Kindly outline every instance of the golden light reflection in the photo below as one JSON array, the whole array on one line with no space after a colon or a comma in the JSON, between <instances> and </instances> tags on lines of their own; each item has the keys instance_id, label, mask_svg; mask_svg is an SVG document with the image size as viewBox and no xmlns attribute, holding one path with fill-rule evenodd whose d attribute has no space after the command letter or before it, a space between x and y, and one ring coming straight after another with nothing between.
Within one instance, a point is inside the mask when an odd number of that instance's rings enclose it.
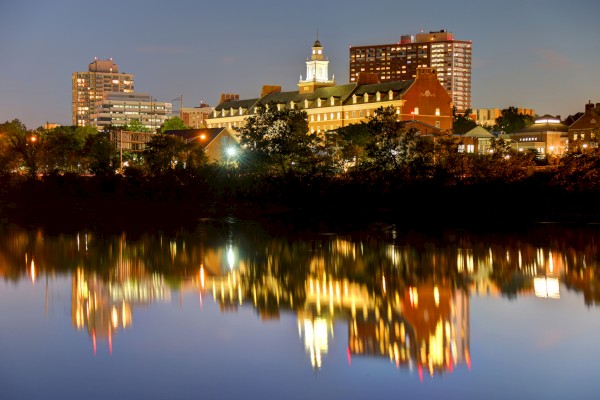
<instances>
[{"instance_id":1,"label":"golden light reflection","mask_svg":"<svg viewBox=\"0 0 600 400\"><path fill-rule=\"evenodd\" d=\"M546 277L535 277L534 280L534 289L536 297L557 299L560 298L560 284L558 278Z\"/></svg>"}]
</instances>

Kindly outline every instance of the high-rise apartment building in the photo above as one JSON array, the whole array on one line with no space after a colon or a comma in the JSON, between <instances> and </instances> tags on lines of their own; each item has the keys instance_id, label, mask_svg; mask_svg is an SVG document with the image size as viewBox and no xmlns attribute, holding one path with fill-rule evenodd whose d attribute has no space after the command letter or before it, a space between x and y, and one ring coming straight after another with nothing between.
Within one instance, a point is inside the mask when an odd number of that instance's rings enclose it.
<instances>
[{"instance_id":1,"label":"high-rise apartment building","mask_svg":"<svg viewBox=\"0 0 600 400\"><path fill-rule=\"evenodd\" d=\"M99 60L95 59L89 66L88 71L84 72L74 72L72 75L72 123L76 126L86 126L90 125L90 116L94 111L95 102L102 100L105 92L116 92L129 93L134 91L134 74L119 73L118 66L111 59L105 60Z\"/></svg>"},{"instance_id":2,"label":"high-rise apartment building","mask_svg":"<svg viewBox=\"0 0 600 400\"><path fill-rule=\"evenodd\" d=\"M460 113L471 108L471 58L472 46L471 41L455 40L452 33L443 30L413 35L403 35L398 43L350 47L350 82L357 82L359 74L364 73L376 74L382 83L390 81L408 80L416 78L417 68L424 67L434 68L441 84L451 96L454 105Z\"/></svg>"}]
</instances>

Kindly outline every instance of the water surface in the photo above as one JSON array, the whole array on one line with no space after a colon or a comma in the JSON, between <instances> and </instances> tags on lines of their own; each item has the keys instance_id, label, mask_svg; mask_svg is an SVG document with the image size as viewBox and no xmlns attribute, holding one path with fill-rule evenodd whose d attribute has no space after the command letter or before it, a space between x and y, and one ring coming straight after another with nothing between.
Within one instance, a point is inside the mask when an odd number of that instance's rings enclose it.
<instances>
[{"instance_id":1,"label":"water surface","mask_svg":"<svg viewBox=\"0 0 600 400\"><path fill-rule=\"evenodd\" d=\"M600 298L598 245L600 229L544 226L524 231L490 235L456 231L426 233L402 230L392 225L378 225L356 232L297 232L287 229L274 230L233 220L206 221L193 229L170 232L103 234L87 231L60 233L8 227L0 235L0 399L69 398L105 399L228 398L371 398L380 396L442 398L596 398L600 392L599 368Z\"/></svg>"}]
</instances>

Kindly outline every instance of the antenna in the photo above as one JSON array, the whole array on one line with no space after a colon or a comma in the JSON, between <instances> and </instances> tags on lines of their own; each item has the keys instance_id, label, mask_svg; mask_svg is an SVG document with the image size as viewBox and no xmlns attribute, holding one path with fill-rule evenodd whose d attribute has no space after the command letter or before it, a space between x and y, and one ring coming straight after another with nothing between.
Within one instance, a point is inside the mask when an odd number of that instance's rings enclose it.
<instances>
[{"instance_id":1,"label":"antenna","mask_svg":"<svg viewBox=\"0 0 600 400\"><path fill-rule=\"evenodd\" d=\"M183 108L183 95L180 95L180 96L176 98L171 100L171 102L175 103L175 102L179 103L179 115L181 118L181 111ZM177 115L176 110L174 107L172 110L172 114L175 115Z\"/></svg>"}]
</instances>

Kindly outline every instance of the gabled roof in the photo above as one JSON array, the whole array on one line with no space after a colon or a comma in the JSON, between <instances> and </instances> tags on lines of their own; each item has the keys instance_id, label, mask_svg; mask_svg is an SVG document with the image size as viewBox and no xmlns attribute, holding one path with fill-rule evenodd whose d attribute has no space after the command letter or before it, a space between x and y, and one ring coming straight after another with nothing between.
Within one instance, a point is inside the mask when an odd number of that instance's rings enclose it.
<instances>
[{"instance_id":1,"label":"gabled roof","mask_svg":"<svg viewBox=\"0 0 600 400\"><path fill-rule=\"evenodd\" d=\"M228 110L232 108L234 109L238 109L241 107L247 110L252 108L260 99L259 97L254 99L238 100L231 100L221 103L214 108L214 111Z\"/></svg>"},{"instance_id":2,"label":"gabled roof","mask_svg":"<svg viewBox=\"0 0 600 400\"><path fill-rule=\"evenodd\" d=\"M405 127L408 128L413 128L425 135L431 133L441 133L442 131L440 128L430 124L424 122L419 120L408 120L404 121L401 122L403 122Z\"/></svg>"},{"instance_id":3,"label":"gabled roof","mask_svg":"<svg viewBox=\"0 0 600 400\"><path fill-rule=\"evenodd\" d=\"M359 85L355 93L358 96L363 95L366 93L371 94L375 94L378 92L383 93L381 94L387 93L391 90L395 92L403 93L413 84L415 80L414 79L410 80L400 81L395 81L383 83L373 84Z\"/></svg>"},{"instance_id":4,"label":"gabled roof","mask_svg":"<svg viewBox=\"0 0 600 400\"><path fill-rule=\"evenodd\" d=\"M339 99L343 102L350 95L357 86L354 82L353 84L339 85L334 86L317 88L313 93L302 93L296 91L273 93L268 94L259 99L260 104L268 104L273 102L277 104L284 104L288 105L292 101L300 106L298 108L303 108L304 101L308 100L310 105L311 104L318 99L327 100L332 97Z\"/></svg>"},{"instance_id":5,"label":"gabled roof","mask_svg":"<svg viewBox=\"0 0 600 400\"><path fill-rule=\"evenodd\" d=\"M484 128L478 125L463 135L461 136L465 137L469 137L486 138L494 138L495 136L490 132Z\"/></svg>"}]
</instances>

